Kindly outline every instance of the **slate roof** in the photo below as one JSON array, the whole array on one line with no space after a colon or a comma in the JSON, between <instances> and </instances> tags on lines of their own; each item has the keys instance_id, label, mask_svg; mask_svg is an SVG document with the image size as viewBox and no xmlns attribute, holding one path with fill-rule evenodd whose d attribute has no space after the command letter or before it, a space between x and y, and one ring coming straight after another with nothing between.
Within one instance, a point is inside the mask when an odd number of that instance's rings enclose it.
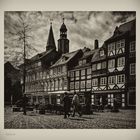
<instances>
[{"instance_id":1,"label":"slate roof","mask_svg":"<svg viewBox=\"0 0 140 140\"><path fill-rule=\"evenodd\" d=\"M49 34L46 47L46 50L49 50L51 48L56 48L54 37L53 33L52 24L50 27Z\"/></svg>"},{"instance_id":2,"label":"slate roof","mask_svg":"<svg viewBox=\"0 0 140 140\"><path fill-rule=\"evenodd\" d=\"M39 53L31 58L32 59L28 59L31 61L35 61L39 60L47 55L54 50L52 48L51 50L45 51L41 53Z\"/></svg>"},{"instance_id":3,"label":"slate roof","mask_svg":"<svg viewBox=\"0 0 140 140\"><path fill-rule=\"evenodd\" d=\"M105 53L103 56L100 56L100 52L103 48L103 51L105 47L105 43L102 45L103 46L95 50L92 58L91 62L94 62L102 60L106 58L106 57Z\"/></svg>"},{"instance_id":4,"label":"slate roof","mask_svg":"<svg viewBox=\"0 0 140 140\"><path fill-rule=\"evenodd\" d=\"M91 54L92 56L95 50L90 50L88 51L83 52L83 56L79 59L85 59L91 56Z\"/></svg>"},{"instance_id":5,"label":"slate roof","mask_svg":"<svg viewBox=\"0 0 140 140\"><path fill-rule=\"evenodd\" d=\"M53 67L64 64L68 63L80 50L79 48L79 50L71 52L64 54L62 54L62 55L58 61L54 64L51 66Z\"/></svg>"}]
</instances>

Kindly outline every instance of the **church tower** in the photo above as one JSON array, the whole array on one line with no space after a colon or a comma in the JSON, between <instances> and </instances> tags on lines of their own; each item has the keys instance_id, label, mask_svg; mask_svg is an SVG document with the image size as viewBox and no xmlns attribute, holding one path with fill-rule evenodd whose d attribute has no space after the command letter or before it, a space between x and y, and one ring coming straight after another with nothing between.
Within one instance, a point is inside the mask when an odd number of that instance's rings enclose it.
<instances>
[{"instance_id":1,"label":"church tower","mask_svg":"<svg viewBox=\"0 0 140 140\"><path fill-rule=\"evenodd\" d=\"M58 51L60 54L64 54L69 52L69 40L67 38L67 29L65 24L64 23L64 17L63 19L63 24L61 25L60 32L60 39L58 41Z\"/></svg>"},{"instance_id":2,"label":"church tower","mask_svg":"<svg viewBox=\"0 0 140 140\"><path fill-rule=\"evenodd\" d=\"M52 49L55 49L56 51L56 47L53 33L52 24L53 23L50 23L50 27L49 34L46 47L46 51L48 51Z\"/></svg>"}]
</instances>

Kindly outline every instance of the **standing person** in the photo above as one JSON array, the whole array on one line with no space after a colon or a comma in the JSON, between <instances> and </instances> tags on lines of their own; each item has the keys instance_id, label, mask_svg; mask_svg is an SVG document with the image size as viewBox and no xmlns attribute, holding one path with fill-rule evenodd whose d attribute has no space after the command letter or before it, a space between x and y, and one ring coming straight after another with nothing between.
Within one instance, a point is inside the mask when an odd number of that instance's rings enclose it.
<instances>
[{"instance_id":1,"label":"standing person","mask_svg":"<svg viewBox=\"0 0 140 140\"><path fill-rule=\"evenodd\" d=\"M72 117L76 116L75 115L75 112L77 112L81 118L82 114L80 110L80 103L79 98L76 92L74 92L74 95L72 101L73 109L73 113Z\"/></svg>"},{"instance_id":2,"label":"standing person","mask_svg":"<svg viewBox=\"0 0 140 140\"><path fill-rule=\"evenodd\" d=\"M69 97L67 91L66 93L65 91L63 100L64 106L64 118L67 118L67 115L69 117L70 116L69 111L70 113L71 101Z\"/></svg>"},{"instance_id":3,"label":"standing person","mask_svg":"<svg viewBox=\"0 0 140 140\"><path fill-rule=\"evenodd\" d=\"M28 101L28 97L27 99L26 94L24 94L23 97L23 115L26 115L26 108Z\"/></svg>"}]
</instances>

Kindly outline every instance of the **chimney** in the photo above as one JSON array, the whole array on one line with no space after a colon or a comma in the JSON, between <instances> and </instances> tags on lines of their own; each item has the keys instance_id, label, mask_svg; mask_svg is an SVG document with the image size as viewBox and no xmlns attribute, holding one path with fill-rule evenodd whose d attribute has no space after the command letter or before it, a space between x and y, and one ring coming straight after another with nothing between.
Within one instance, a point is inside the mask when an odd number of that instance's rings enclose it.
<instances>
[{"instance_id":1,"label":"chimney","mask_svg":"<svg viewBox=\"0 0 140 140\"><path fill-rule=\"evenodd\" d=\"M96 38L94 45L94 49L98 49L98 40Z\"/></svg>"}]
</instances>

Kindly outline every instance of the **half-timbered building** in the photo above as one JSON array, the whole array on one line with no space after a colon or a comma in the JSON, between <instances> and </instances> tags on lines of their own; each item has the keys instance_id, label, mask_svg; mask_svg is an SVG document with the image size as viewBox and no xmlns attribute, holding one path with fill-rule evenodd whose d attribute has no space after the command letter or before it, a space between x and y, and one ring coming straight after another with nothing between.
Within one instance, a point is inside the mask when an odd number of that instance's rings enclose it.
<instances>
[{"instance_id":1,"label":"half-timbered building","mask_svg":"<svg viewBox=\"0 0 140 140\"><path fill-rule=\"evenodd\" d=\"M93 95L92 96L93 104L98 104L109 105L114 106L114 102L116 99L118 107L128 107L132 105L134 106L135 104L135 51L135 20L134 20L127 23L121 25L115 29L113 36L106 40L103 46L98 50L96 51L98 52L96 56L93 56L92 61L92 91Z\"/></svg>"},{"instance_id":2,"label":"half-timbered building","mask_svg":"<svg viewBox=\"0 0 140 140\"><path fill-rule=\"evenodd\" d=\"M57 51L53 34L52 26L51 24L50 28L46 49L43 53L38 54L27 61L26 65L26 74L25 93L31 98L31 102L34 103L39 102L37 103L43 102L53 104L61 104L61 100L63 96L64 92L68 91L71 96L75 92L79 93L81 103L86 104L101 105L109 105L114 106L114 101L116 100L119 107L135 107L136 89L136 63L135 32L135 20L132 20L115 28L114 34L108 39L104 41L104 43L100 48L98 45L98 40L95 40L95 48L92 50L88 48L80 49L76 51L69 52L69 41L67 38L67 30L66 26L63 21L60 30L60 37L58 40L58 51Z\"/></svg>"}]
</instances>

